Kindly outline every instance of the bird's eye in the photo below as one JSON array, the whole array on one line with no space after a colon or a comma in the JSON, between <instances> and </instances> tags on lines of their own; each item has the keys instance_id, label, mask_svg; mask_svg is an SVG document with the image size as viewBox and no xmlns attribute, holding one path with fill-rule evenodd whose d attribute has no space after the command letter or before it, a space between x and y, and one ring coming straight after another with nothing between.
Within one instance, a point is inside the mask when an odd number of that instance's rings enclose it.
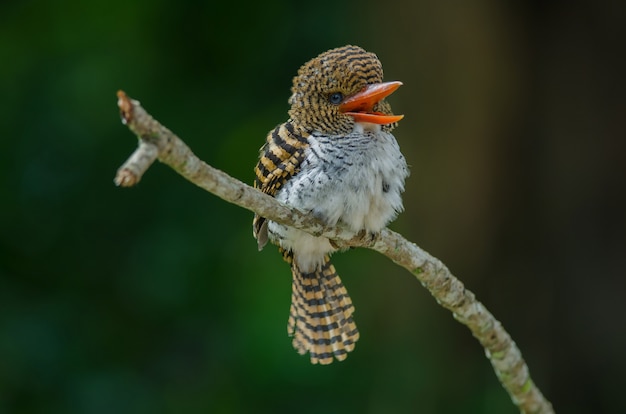
<instances>
[{"instance_id":1,"label":"bird's eye","mask_svg":"<svg viewBox=\"0 0 626 414\"><path fill-rule=\"evenodd\" d=\"M339 92L335 92L329 95L329 102L332 104L336 105L340 104L343 100L343 94Z\"/></svg>"}]
</instances>

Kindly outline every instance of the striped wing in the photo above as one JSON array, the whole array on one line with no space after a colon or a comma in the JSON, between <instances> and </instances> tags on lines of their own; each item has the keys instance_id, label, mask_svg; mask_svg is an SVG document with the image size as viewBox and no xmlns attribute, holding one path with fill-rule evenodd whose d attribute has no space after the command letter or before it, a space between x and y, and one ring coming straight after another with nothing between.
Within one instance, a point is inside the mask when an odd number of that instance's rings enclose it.
<instances>
[{"instance_id":1,"label":"striped wing","mask_svg":"<svg viewBox=\"0 0 626 414\"><path fill-rule=\"evenodd\" d=\"M301 163L304 157L304 151L308 145L307 136L298 132L290 120L289 121L278 126L268 134L266 141L260 151L260 158L255 170L256 176L254 186L263 192L272 196L294 175L298 172ZM255 215L253 222L253 233L258 242L259 250L263 248L268 240L266 218Z\"/></svg>"}]
</instances>

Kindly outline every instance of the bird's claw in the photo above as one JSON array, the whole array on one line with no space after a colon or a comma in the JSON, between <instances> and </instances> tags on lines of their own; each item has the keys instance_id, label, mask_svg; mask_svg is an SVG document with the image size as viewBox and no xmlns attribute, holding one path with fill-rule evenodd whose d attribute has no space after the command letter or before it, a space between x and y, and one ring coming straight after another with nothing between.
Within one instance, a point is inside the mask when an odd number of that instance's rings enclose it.
<instances>
[{"instance_id":1,"label":"bird's claw","mask_svg":"<svg viewBox=\"0 0 626 414\"><path fill-rule=\"evenodd\" d=\"M377 241L380 236L381 232L379 231L374 232L372 231L367 231L365 228L357 233L357 237L367 246L371 246L372 245Z\"/></svg>"}]
</instances>

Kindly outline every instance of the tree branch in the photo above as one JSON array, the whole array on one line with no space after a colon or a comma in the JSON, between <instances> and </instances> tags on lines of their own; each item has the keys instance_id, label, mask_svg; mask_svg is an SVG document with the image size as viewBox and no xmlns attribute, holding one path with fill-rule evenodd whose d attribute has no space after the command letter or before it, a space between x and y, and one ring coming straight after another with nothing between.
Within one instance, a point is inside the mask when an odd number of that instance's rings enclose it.
<instances>
[{"instance_id":1,"label":"tree branch","mask_svg":"<svg viewBox=\"0 0 626 414\"><path fill-rule=\"evenodd\" d=\"M229 202L257 213L267 219L298 228L315 235L328 237L343 247L353 246L364 247L377 251L411 272L432 295L440 305L451 311L455 319L468 327L484 348L497 376L515 404L524 413L554 413L553 408L532 381L528 368L515 342L494 317L457 278L453 276L443 263L395 232L385 228L373 241L363 234L355 235L340 228L327 228L313 217L299 210L286 206L275 199L210 166L195 156L188 146L174 134L155 120L141 107L140 103L127 97L123 90L117 93L122 122L139 138L138 148L118 170L114 181L118 186L127 187L137 184L142 176L156 159L168 165L189 181Z\"/></svg>"}]
</instances>

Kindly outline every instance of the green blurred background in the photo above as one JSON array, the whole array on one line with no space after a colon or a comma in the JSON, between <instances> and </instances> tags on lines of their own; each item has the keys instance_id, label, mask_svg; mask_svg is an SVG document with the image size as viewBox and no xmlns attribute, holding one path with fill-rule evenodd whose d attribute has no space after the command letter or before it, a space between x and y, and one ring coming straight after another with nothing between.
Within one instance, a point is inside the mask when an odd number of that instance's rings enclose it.
<instances>
[{"instance_id":1,"label":"green blurred background","mask_svg":"<svg viewBox=\"0 0 626 414\"><path fill-rule=\"evenodd\" d=\"M267 131L286 119L291 80L300 65L324 50L351 43L379 54L389 80L402 80L405 84L391 99L395 112L407 115L395 133L413 172L406 189L404 214L391 226L445 262L502 322L522 350L537 384L562 413L625 412L626 330L626 102L625 73L626 6L624 2L404 1L271 1L246 3L163 1L7 1L0 8L0 413L516 413L475 339L407 273L373 251L356 250L334 256L335 263L355 302L361 339L350 359L330 366L313 366L293 350L285 331L290 297L290 272L273 246L259 253L251 233L252 214L205 193L160 164L153 166L136 189L115 188L113 174L135 147L137 141L119 121L115 93L122 88L182 138L207 162L242 180L252 183L254 163Z\"/></svg>"}]
</instances>

